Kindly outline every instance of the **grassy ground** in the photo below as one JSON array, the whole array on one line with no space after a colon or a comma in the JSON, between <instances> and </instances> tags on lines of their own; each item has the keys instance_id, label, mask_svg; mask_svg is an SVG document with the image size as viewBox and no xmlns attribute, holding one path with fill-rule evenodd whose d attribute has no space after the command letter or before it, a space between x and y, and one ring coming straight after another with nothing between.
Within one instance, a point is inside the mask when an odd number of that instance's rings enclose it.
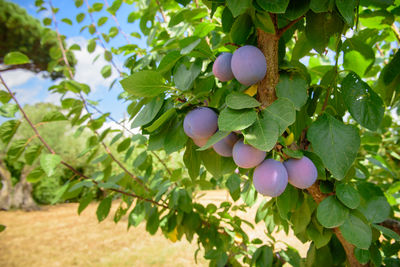
<instances>
[{"instance_id":1,"label":"grassy ground","mask_svg":"<svg viewBox=\"0 0 400 267\"><path fill-rule=\"evenodd\" d=\"M0 212L0 224L6 225L7 229L0 234L0 266L9 267L29 266L33 267L40 266L97 266L101 267L110 266L133 266L138 267L145 266L208 266L207 262L202 259L202 253L199 254L197 265L195 264L193 255L197 247L195 243L191 244L184 240L173 243L165 238L160 232L153 236L147 233L143 224L136 228L126 229L127 223L125 217L117 225L112 221L111 216L101 223L97 222L95 212L98 204L93 203L78 217L77 212L77 203L47 207L35 212L12 211L8 212ZM204 203L217 203L226 200L226 191L213 191L205 194L200 201ZM304 257L306 253L306 247L295 238L278 232L276 238L297 248ZM251 237L258 237L266 239L263 226L260 222L254 230L248 231ZM245 214L238 214L252 221L254 217L256 206L251 211ZM113 208L117 207L115 202Z\"/></svg>"}]
</instances>

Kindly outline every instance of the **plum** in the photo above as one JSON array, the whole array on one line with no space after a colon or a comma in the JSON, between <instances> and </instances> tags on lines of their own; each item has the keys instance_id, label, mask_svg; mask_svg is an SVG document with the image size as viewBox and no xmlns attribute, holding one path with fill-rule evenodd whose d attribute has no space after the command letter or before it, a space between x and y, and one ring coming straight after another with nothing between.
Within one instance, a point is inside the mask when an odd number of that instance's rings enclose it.
<instances>
[{"instance_id":1,"label":"plum","mask_svg":"<svg viewBox=\"0 0 400 267\"><path fill-rule=\"evenodd\" d=\"M263 161L260 165L255 168L253 176L253 183L257 192L265 196L276 197L283 193L288 183L288 174L283 164L280 162L273 159L268 159Z\"/></svg>"},{"instance_id":2,"label":"plum","mask_svg":"<svg viewBox=\"0 0 400 267\"><path fill-rule=\"evenodd\" d=\"M288 175L289 183L296 187L301 189L305 189L309 187L314 184L317 179L318 174L317 169L313 162L305 156L300 159L288 159L283 163L287 171Z\"/></svg>"},{"instance_id":3,"label":"plum","mask_svg":"<svg viewBox=\"0 0 400 267\"><path fill-rule=\"evenodd\" d=\"M205 145L209 139L210 138L192 138L193 142L199 147L201 147Z\"/></svg>"},{"instance_id":4,"label":"plum","mask_svg":"<svg viewBox=\"0 0 400 267\"><path fill-rule=\"evenodd\" d=\"M213 145L213 147L216 153L222 156L227 157L231 157L234 144L237 142L238 138L235 133L230 133L230 134L220 141Z\"/></svg>"},{"instance_id":5,"label":"plum","mask_svg":"<svg viewBox=\"0 0 400 267\"><path fill-rule=\"evenodd\" d=\"M218 117L216 113L212 109L205 107L198 107L188 113L185 117L183 125L184 127L184 131L187 135L193 139L206 139L212 136L216 131L218 127Z\"/></svg>"},{"instance_id":6,"label":"plum","mask_svg":"<svg viewBox=\"0 0 400 267\"><path fill-rule=\"evenodd\" d=\"M219 80L223 82L231 80L235 77L234 76L231 69L231 64L232 54L230 53L223 53L218 56L213 65L213 72L214 76L218 78Z\"/></svg>"},{"instance_id":7,"label":"plum","mask_svg":"<svg viewBox=\"0 0 400 267\"><path fill-rule=\"evenodd\" d=\"M237 166L241 167L242 168L251 168L255 167L261 163L264 159L266 155L265 151L258 150L258 149L251 146L243 143L243 138L235 143L232 153L233 159Z\"/></svg>"},{"instance_id":8,"label":"plum","mask_svg":"<svg viewBox=\"0 0 400 267\"><path fill-rule=\"evenodd\" d=\"M247 45L237 49L234 53L232 57L231 63L231 67L234 77L242 84L248 86L252 85L260 81L265 77L267 69L267 65L265 57L263 53L256 46Z\"/></svg>"}]
</instances>

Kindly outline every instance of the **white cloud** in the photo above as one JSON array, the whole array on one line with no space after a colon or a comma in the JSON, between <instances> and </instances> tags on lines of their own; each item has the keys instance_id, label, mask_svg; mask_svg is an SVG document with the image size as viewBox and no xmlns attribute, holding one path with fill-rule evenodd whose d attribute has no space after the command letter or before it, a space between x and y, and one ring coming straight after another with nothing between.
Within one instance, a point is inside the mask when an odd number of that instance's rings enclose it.
<instances>
[{"instance_id":1,"label":"white cloud","mask_svg":"<svg viewBox=\"0 0 400 267\"><path fill-rule=\"evenodd\" d=\"M9 87L13 89L14 88L18 86L22 85L29 81L31 78L36 77L39 79L43 79L39 75L27 70L19 69L15 70L12 70L6 71L1 74Z\"/></svg>"},{"instance_id":2,"label":"white cloud","mask_svg":"<svg viewBox=\"0 0 400 267\"><path fill-rule=\"evenodd\" d=\"M84 38L79 36L75 37L68 38L67 43L69 46L75 43L81 46L81 51L74 51L75 56L77 60L75 80L89 85L92 91L96 91L96 88L100 86L104 86L108 87L114 79L119 76L117 72L113 67L112 71L112 75L106 79L103 78L101 74L101 69L106 65L110 65L110 63L105 60L103 55L105 50L99 45L97 45L95 50L93 53L89 53L86 48L88 41ZM98 59L93 63L93 60L99 55ZM119 66L118 62L115 63Z\"/></svg>"}]
</instances>

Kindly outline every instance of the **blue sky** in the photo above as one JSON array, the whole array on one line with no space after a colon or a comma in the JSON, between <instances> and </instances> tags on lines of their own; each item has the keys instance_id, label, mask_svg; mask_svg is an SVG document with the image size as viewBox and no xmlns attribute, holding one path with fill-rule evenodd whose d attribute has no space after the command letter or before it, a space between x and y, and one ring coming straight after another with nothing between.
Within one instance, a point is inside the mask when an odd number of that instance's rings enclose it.
<instances>
[{"instance_id":1,"label":"blue sky","mask_svg":"<svg viewBox=\"0 0 400 267\"><path fill-rule=\"evenodd\" d=\"M90 85L92 90L88 98L95 101L99 101L99 109L105 112L110 112L115 119L120 120L126 115L126 108L128 104L117 100L117 97L123 90L118 81L110 91L109 86L114 79L118 77L117 71L113 68L111 77L107 79L103 78L100 73L101 68L108 63L103 58L102 53L105 51L98 45L94 53L91 54L86 51L86 44L92 37L86 29L80 34L80 28L84 25L90 24L90 19L87 14L84 21L78 24L75 19L76 15L81 12L87 13L85 4L77 9L72 0L63 1L59 0L53 0L53 5L59 9L57 15L58 27L60 32L67 37L67 44L77 43L81 46L81 50L75 53L78 63L76 67L77 73L75 79ZM36 74L26 71L19 70L2 73L4 78L22 104L32 104L45 101L57 104L61 95L50 94L47 89L55 82L48 79L43 78L42 74ZM141 33L138 26L138 22L132 23L127 23L127 17L134 9L134 5L123 4L116 15L123 31L129 35L132 31ZM34 4L34 0L13 0L12 2L16 3L26 9L29 14L41 20L52 15L46 11L37 14ZM116 26L109 13L103 7L103 11L93 13L95 20L103 16L109 17L108 21L98 29L101 32L108 32L109 27ZM127 44L126 41L121 34L120 34L105 45L107 49ZM128 38L132 44L137 44L139 47L146 48L145 40L136 38L129 36ZM119 57L114 55L114 60L119 68L123 70L123 65L124 57ZM70 18L73 22L73 27L60 21L63 18ZM102 54L94 64L91 62L98 54ZM99 2L103 4L103 0L89 0L89 3ZM111 4L113 0L107 0Z\"/></svg>"}]
</instances>

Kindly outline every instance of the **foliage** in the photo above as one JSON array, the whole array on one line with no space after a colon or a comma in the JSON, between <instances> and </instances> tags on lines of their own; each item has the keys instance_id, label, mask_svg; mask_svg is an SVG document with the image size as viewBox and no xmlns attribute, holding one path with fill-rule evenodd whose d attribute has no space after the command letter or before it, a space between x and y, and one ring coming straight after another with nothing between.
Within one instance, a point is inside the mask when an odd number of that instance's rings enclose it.
<instances>
[{"instance_id":1,"label":"foliage","mask_svg":"<svg viewBox=\"0 0 400 267\"><path fill-rule=\"evenodd\" d=\"M36 73L45 71L49 73L49 76L53 79L59 78L63 76L62 69L57 59L60 57L61 51L59 47L55 32L48 28L42 26L40 21L27 14L25 10L17 5L6 0L0 0L0 63L10 65L2 70L2 71L20 68L29 70ZM22 52L33 62L24 62L20 65L8 64L5 56L10 52ZM67 51L68 58L71 65L75 65L75 59L72 52ZM61 65L65 64L61 61Z\"/></svg>"},{"instance_id":2,"label":"foliage","mask_svg":"<svg viewBox=\"0 0 400 267\"><path fill-rule=\"evenodd\" d=\"M106 194L96 213L100 222L109 215L112 197L122 197L123 202L114 215L114 221L119 222L123 216L128 216L128 228L145 221L148 233L153 234L160 229L167 237L174 233L178 239L195 240L212 266L274 266L287 262L294 266L347 265L356 266L369 261L376 266L398 264L399 235L385 226L385 219L399 219L400 156L398 115L400 85L398 45L400 38L397 31L400 1L298 1L237 1L233 0L173 1L116 0L109 6L98 2L90 6L87 1L76 0L78 25L87 14L92 22L81 28L93 35L87 48L90 53L97 44L105 45L118 34L125 34L119 26L113 26L100 34L103 18L95 19L96 12L105 9L113 16L122 5L135 5L135 10L128 17L129 22L138 21L141 33L147 37L148 52L130 44L105 50L104 55L121 75L119 80L125 91L119 96L130 103L128 110L134 127L140 127L141 134L126 135L102 128L109 114L95 115L89 112L87 100L90 88L73 80L73 71L65 67L70 78L49 88L54 92L75 94L61 99L61 106L69 112L65 116L78 131L90 130L85 147L79 154L88 156L88 163L97 164L98 171L90 175L80 172L74 172L81 180L66 184L58 194L73 197L81 193L80 213L92 199L92 188L100 189ZM318 182L305 191L289 185L281 196L258 202L259 196L252 183L253 170L237 169L231 158L221 157L208 147L234 130L242 130L245 141L267 152L267 158L282 159L304 155L311 159L318 171ZM246 97L253 90L235 81L220 82L212 75L212 63L220 52L234 52L238 45L259 45L267 59L267 76L258 86L257 98L261 106ZM201 150L184 134L183 123L184 116L195 107L207 105L219 114L218 124L224 133L216 133ZM294 248L278 249L271 234L275 229L287 232L291 229L302 242L311 241L307 257L302 259ZM202 188L211 188L216 185L227 188L233 199L219 205L202 205L195 200L194 194ZM52 172L58 163L74 171L64 162L54 161L56 152L50 149L40 156L46 173ZM246 225L265 222L266 240L252 239L244 230ZM4 123L0 128L0 136L4 143L9 143L19 123ZM258 209L253 223L232 214L237 210L245 211L257 203ZM21 140L12 140L9 150L15 159L27 153ZM131 73L116 69L112 55L126 56L125 66ZM165 163L165 156L183 155L183 162ZM9 107L9 97L1 108L12 118L16 110ZM49 8L45 1L37 0L36 4L40 10ZM45 114L50 120L62 117L54 114ZM117 151L110 151L111 145L117 145ZM53 14L57 15L57 8L50 7ZM100 74L106 77L110 67ZM155 167L155 161L162 165L162 169ZM277 92L266 97L266 92ZM241 197L244 204L236 202ZM140 154L132 154L139 148Z\"/></svg>"}]
</instances>

